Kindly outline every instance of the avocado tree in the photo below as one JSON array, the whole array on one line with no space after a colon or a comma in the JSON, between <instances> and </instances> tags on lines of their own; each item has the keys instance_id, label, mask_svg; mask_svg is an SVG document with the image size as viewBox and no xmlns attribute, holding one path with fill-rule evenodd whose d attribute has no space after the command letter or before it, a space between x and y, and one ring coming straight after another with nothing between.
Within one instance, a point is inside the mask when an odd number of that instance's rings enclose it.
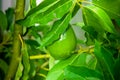
<instances>
[{"instance_id":1,"label":"avocado tree","mask_svg":"<svg viewBox=\"0 0 120 80\"><path fill-rule=\"evenodd\" d=\"M120 5L120 0L43 0L40 4L36 5L36 0L30 0L29 7L27 10L25 9L26 5L25 0L16 0L16 9L9 8L4 12L0 11L0 75L0 80L120 80L120 41L120 8L119 3ZM71 21L79 12L80 9L81 11L83 21L72 24ZM75 28L84 30L85 40L81 40L77 34Z\"/></svg>"}]
</instances>

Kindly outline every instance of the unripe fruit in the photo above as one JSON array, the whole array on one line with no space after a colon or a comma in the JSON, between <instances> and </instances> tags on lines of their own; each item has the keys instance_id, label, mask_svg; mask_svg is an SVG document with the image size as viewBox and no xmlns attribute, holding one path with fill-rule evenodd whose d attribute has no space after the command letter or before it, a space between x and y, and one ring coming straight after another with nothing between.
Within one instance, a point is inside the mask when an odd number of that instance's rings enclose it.
<instances>
[{"instance_id":1,"label":"unripe fruit","mask_svg":"<svg viewBox=\"0 0 120 80\"><path fill-rule=\"evenodd\" d=\"M73 52L76 46L76 38L73 30L71 26L69 26L67 30L61 35L59 40L56 41L52 44L48 46L47 45L47 50L50 52L51 56L55 58L56 59L65 59L72 55L72 50Z\"/></svg>"}]
</instances>

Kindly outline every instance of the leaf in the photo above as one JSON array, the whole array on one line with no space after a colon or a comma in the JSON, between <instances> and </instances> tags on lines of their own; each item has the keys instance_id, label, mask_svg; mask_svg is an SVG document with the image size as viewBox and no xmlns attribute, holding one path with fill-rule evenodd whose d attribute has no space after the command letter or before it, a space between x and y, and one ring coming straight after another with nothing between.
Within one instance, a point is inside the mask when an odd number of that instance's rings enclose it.
<instances>
[{"instance_id":1,"label":"leaf","mask_svg":"<svg viewBox=\"0 0 120 80\"><path fill-rule=\"evenodd\" d=\"M16 73L15 76L15 80L20 80L21 76L22 78L23 66L21 62L19 62L18 68Z\"/></svg>"},{"instance_id":2,"label":"leaf","mask_svg":"<svg viewBox=\"0 0 120 80\"><path fill-rule=\"evenodd\" d=\"M83 18L84 21L86 26L91 27L92 27L98 32L101 34L103 34L105 30L106 31L112 33L116 33L116 31L113 24L112 23L109 17L105 12L105 11L98 7L92 5L90 6L85 6L82 8Z\"/></svg>"},{"instance_id":3,"label":"leaf","mask_svg":"<svg viewBox=\"0 0 120 80\"><path fill-rule=\"evenodd\" d=\"M65 60L62 60L59 62L54 66L53 67L48 73L47 78L46 76L46 80L58 80L62 75L63 77L63 69L70 64L71 64L72 61L78 57L76 54L74 55L69 58ZM63 80L62 78L61 80Z\"/></svg>"},{"instance_id":4,"label":"leaf","mask_svg":"<svg viewBox=\"0 0 120 80\"><path fill-rule=\"evenodd\" d=\"M100 43L96 41L95 44L95 49L94 53L97 59L103 73L105 78L105 80L114 80L113 74L114 64L114 60L111 54L113 53L110 52L105 48L101 45L100 44ZM111 64L112 64L112 65L111 66Z\"/></svg>"},{"instance_id":5,"label":"leaf","mask_svg":"<svg viewBox=\"0 0 120 80\"><path fill-rule=\"evenodd\" d=\"M0 28L1 26L3 30L6 30L7 26L7 19L5 14L0 10Z\"/></svg>"},{"instance_id":6,"label":"leaf","mask_svg":"<svg viewBox=\"0 0 120 80\"><path fill-rule=\"evenodd\" d=\"M46 34L43 38L41 45L41 47L42 47L46 46L50 44L59 38L61 34L65 31L68 26L69 22L71 18L71 13L68 13L67 15L60 20L56 21L53 26L51 30L49 30L51 31L47 33L49 34Z\"/></svg>"},{"instance_id":7,"label":"leaf","mask_svg":"<svg viewBox=\"0 0 120 80\"><path fill-rule=\"evenodd\" d=\"M85 34L86 40L86 44L89 45L94 45L94 39L91 35L86 32Z\"/></svg>"},{"instance_id":8,"label":"leaf","mask_svg":"<svg viewBox=\"0 0 120 80\"><path fill-rule=\"evenodd\" d=\"M101 73L95 70L87 68L82 66L70 66L71 65L68 66L64 69L65 73L64 74L65 74L65 79L67 79L67 80L93 80L89 78L96 78L97 80L103 80L103 77ZM73 74L73 75L70 75L70 74ZM76 76L77 76L77 77ZM79 77L78 77L79 76ZM77 78L77 79L76 78Z\"/></svg>"},{"instance_id":9,"label":"leaf","mask_svg":"<svg viewBox=\"0 0 120 80\"><path fill-rule=\"evenodd\" d=\"M117 19L120 18L120 8L119 3L120 5L120 0L92 0L92 1L94 4L95 5L101 8L106 11L109 16L113 19Z\"/></svg>"},{"instance_id":10,"label":"leaf","mask_svg":"<svg viewBox=\"0 0 120 80\"><path fill-rule=\"evenodd\" d=\"M115 80L120 80L120 75L119 77L120 73L120 58L118 58L115 63L114 70L115 75L114 73Z\"/></svg>"},{"instance_id":11,"label":"leaf","mask_svg":"<svg viewBox=\"0 0 120 80\"><path fill-rule=\"evenodd\" d=\"M85 66L90 68L91 69L95 69L96 68L97 60L95 57L95 56L90 53L78 53L80 54L78 58L76 58L72 64L72 65L77 66Z\"/></svg>"},{"instance_id":12,"label":"leaf","mask_svg":"<svg viewBox=\"0 0 120 80\"><path fill-rule=\"evenodd\" d=\"M78 66L83 66L91 68L89 69L94 69L96 66L96 61L95 57L94 59L92 55L85 53L81 53L77 54L74 54L70 57L69 58L64 60L60 60L57 64L56 63L48 73L47 78L46 76L46 80L64 80L64 76L65 78L64 73L65 73L64 68L65 68L69 65ZM77 76L75 76L79 78L81 77ZM76 80L76 78L74 79Z\"/></svg>"},{"instance_id":13,"label":"leaf","mask_svg":"<svg viewBox=\"0 0 120 80\"><path fill-rule=\"evenodd\" d=\"M8 69L8 65L7 64L4 60L0 59L0 69L6 74Z\"/></svg>"},{"instance_id":14,"label":"leaf","mask_svg":"<svg viewBox=\"0 0 120 80\"><path fill-rule=\"evenodd\" d=\"M29 56L27 50L27 45L24 43L22 47L22 58L23 70L22 80L28 80L29 76L30 67L29 60Z\"/></svg>"},{"instance_id":15,"label":"leaf","mask_svg":"<svg viewBox=\"0 0 120 80\"><path fill-rule=\"evenodd\" d=\"M108 40L107 36L106 38L106 33L104 32L97 32L93 27L89 26L85 26L81 29L83 29L87 32L85 34L86 40L86 44L89 45L94 45L95 40L101 41Z\"/></svg>"},{"instance_id":16,"label":"leaf","mask_svg":"<svg viewBox=\"0 0 120 80\"><path fill-rule=\"evenodd\" d=\"M79 75L67 70L66 69L64 74L65 76L65 80L85 80L83 77L79 76Z\"/></svg>"},{"instance_id":17,"label":"leaf","mask_svg":"<svg viewBox=\"0 0 120 80\"><path fill-rule=\"evenodd\" d=\"M29 40L25 40L25 43L30 45L31 46L38 47L39 45L39 43L38 42L34 40L28 39Z\"/></svg>"},{"instance_id":18,"label":"leaf","mask_svg":"<svg viewBox=\"0 0 120 80\"><path fill-rule=\"evenodd\" d=\"M30 80L34 75L35 77L36 72L36 68L35 61L34 60L30 60L30 67L29 76Z\"/></svg>"},{"instance_id":19,"label":"leaf","mask_svg":"<svg viewBox=\"0 0 120 80\"><path fill-rule=\"evenodd\" d=\"M56 4L59 0L45 0L43 1L37 6L30 10L26 16L27 17L35 14L39 14L38 13L46 11L47 9Z\"/></svg>"},{"instance_id":20,"label":"leaf","mask_svg":"<svg viewBox=\"0 0 120 80\"><path fill-rule=\"evenodd\" d=\"M43 0L43 4L42 2L38 7L39 8L36 8L29 12L27 16L25 17L26 18L17 22L21 24L22 25L26 26L30 27L28 26L33 26L37 24L41 25L42 24L48 24L48 22L55 20L57 20L63 17L63 15L65 15L70 9L73 3L73 1L71 0L59 0L55 1L57 0L53 0L50 2L52 3L47 5L51 5L49 8L45 9L43 8L48 6L45 4L46 3L50 1L50 0L49 1L45 0L45 2ZM45 5L47 6L44 6ZM42 8L44 9L41 9Z\"/></svg>"},{"instance_id":21,"label":"leaf","mask_svg":"<svg viewBox=\"0 0 120 80\"><path fill-rule=\"evenodd\" d=\"M35 8L36 6L36 0L30 0L30 4L31 8Z\"/></svg>"},{"instance_id":22,"label":"leaf","mask_svg":"<svg viewBox=\"0 0 120 80\"><path fill-rule=\"evenodd\" d=\"M14 9L13 8L9 8L5 11L6 13L6 14L8 25L7 30L11 29L12 30L13 29L12 24L13 26L14 16Z\"/></svg>"},{"instance_id":23,"label":"leaf","mask_svg":"<svg viewBox=\"0 0 120 80\"><path fill-rule=\"evenodd\" d=\"M74 17L80 8L79 4L78 6L76 2L73 3L73 8L74 8L72 12L72 17Z\"/></svg>"}]
</instances>

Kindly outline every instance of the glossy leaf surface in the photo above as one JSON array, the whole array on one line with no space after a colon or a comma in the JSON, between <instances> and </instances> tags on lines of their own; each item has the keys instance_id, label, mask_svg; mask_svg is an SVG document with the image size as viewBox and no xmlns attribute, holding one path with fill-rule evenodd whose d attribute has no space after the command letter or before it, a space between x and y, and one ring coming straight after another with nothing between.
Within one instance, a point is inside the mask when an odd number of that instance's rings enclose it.
<instances>
[{"instance_id":1,"label":"glossy leaf surface","mask_svg":"<svg viewBox=\"0 0 120 80\"><path fill-rule=\"evenodd\" d=\"M106 11L109 16L113 19L115 19L120 18L120 0L92 0L93 3L97 6L101 8Z\"/></svg>"},{"instance_id":2,"label":"glossy leaf surface","mask_svg":"<svg viewBox=\"0 0 120 80\"><path fill-rule=\"evenodd\" d=\"M68 26L69 22L71 18L71 13L68 13L67 15L60 20L56 21L53 25L52 29L47 33L49 34L47 34L43 37L41 47L42 47L46 46L50 44L56 40L59 39L60 35L65 31Z\"/></svg>"},{"instance_id":3,"label":"glossy leaf surface","mask_svg":"<svg viewBox=\"0 0 120 80\"><path fill-rule=\"evenodd\" d=\"M89 27L89 26L94 28L97 32L102 33L105 31L112 33L115 33L116 32L114 27L108 15L107 16L107 12L106 14L105 11L98 7L92 5L90 6L85 6L82 8L83 18L83 19L85 23L85 25Z\"/></svg>"},{"instance_id":4,"label":"glossy leaf surface","mask_svg":"<svg viewBox=\"0 0 120 80\"><path fill-rule=\"evenodd\" d=\"M50 0L52 1L48 0L49 1L46 0L45 1L44 3L44 1L37 7L29 12L27 16L25 17L26 18L17 22L21 24L22 25L26 26L30 27L28 26L33 26L37 24L39 25L44 24L48 24L48 22L50 22L54 20L57 20L63 17L63 15L65 15L70 9L73 3L73 1L71 0L63 0L65 1L57 0L58 1L54 0ZM46 3L49 5L44 4Z\"/></svg>"},{"instance_id":5,"label":"glossy leaf surface","mask_svg":"<svg viewBox=\"0 0 120 80\"><path fill-rule=\"evenodd\" d=\"M62 80L65 78L65 74L64 76L65 72L64 70L68 65L79 66L77 67L84 66L85 66L91 69L94 69L96 66L96 58L95 58L91 55L88 54L90 53L78 53L80 54L75 54L71 56L71 57L64 60L59 60L61 61L57 63L49 72L47 76L46 80L51 80L49 79L56 80L60 80L58 79ZM80 77L76 75L75 74L76 78L82 79L82 77ZM61 78L62 76L62 79Z\"/></svg>"},{"instance_id":6,"label":"glossy leaf surface","mask_svg":"<svg viewBox=\"0 0 120 80\"><path fill-rule=\"evenodd\" d=\"M81 67L77 66L67 66L65 69L65 73L64 73L67 80L75 80L73 79L78 80L91 80L94 79L99 80L103 80L103 77L98 71L90 69L86 67L80 66ZM73 75L70 75L71 74ZM92 79L90 79L90 78L91 78Z\"/></svg>"}]
</instances>

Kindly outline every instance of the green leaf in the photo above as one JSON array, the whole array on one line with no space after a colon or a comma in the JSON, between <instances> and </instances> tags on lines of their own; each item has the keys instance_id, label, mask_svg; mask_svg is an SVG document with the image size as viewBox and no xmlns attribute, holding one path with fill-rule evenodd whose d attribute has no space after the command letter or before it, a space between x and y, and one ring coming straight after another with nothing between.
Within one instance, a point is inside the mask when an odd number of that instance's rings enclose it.
<instances>
[{"instance_id":1,"label":"green leaf","mask_svg":"<svg viewBox=\"0 0 120 80\"><path fill-rule=\"evenodd\" d=\"M114 74L113 76L114 71L113 73L114 65L114 60L112 56L112 53L110 52L105 48L101 45L100 44L100 43L96 41L95 44L95 49L94 53L97 59L103 73L105 78L105 80L114 80L114 76L113 78Z\"/></svg>"},{"instance_id":2,"label":"green leaf","mask_svg":"<svg viewBox=\"0 0 120 80\"><path fill-rule=\"evenodd\" d=\"M72 61L78 57L76 54L74 55L69 58L65 60L62 60L59 62L54 66L53 67L48 73L47 78L46 76L46 80L59 80L59 77L60 79L62 75L63 77L63 69L67 66L72 63ZM62 78L61 80L63 80Z\"/></svg>"},{"instance_id":3,"label":"green leaf","mask_svg":"<svg viewBox=\"0 0 120 80\"><path fill-rule=\"evenodd\" d=\"M60 20L56 21L53 25L52 29L51 29L49 33L48 31L48 35L47 33L43 38L41 45L41 47L42 47L46 46L50 44L59 38L61 34L65 31L68 26L69 22L71 18L71 13L68 13L67 15Z\"/></svg>"},{"instance_id":4,"label":"green leaf","mask_svg":"<svg viewBox=\"0 0 120 80\"><path fill-rule=\"evenodd\" d=\"M101 8L106 11L109 16L113 19L117 19L120 18L120 0L92 0L92 1L94 4L95 5Z\"/></svg>"},{"instance_id":5,"label":"green leaf","mask_svg":"<svg viewBox=\"0 0 120 80\"><path fill-rule=\"evenodd\" d=\"M79 75L72 72L68 70L67 71L65 67L65 71L64 69L65 73L64 72L65 77L65 80L86 80L84 78Z\"/></svg>"},{"instance_id":6,"label":"green leaf","mask_svg":"<svg viewBox=\"0 0 120 80\"><path fill-rule=\"evenodd\" d=\"M30 66L29 61L29 57L27 49L27 45L24 43L22 47L22 58L23 70L22 80L28 80L29 76Z\"/></svg>"},{"instance_id":7,"label":"green leaf","mask_svg":"<svg viewBox=\"0 0 120 80\"><path fill-rule=\"evenodd\" d=\"M81 29L83 29L87 32L85 34L86 40L86 44L89 45L94 45L95 39L99 41L101 41L108 40L106 36L105 32L100 33L102 32L98 32L91 26L85 26Z\"/></svg>"},{"instance_id":8,"label":"green leaf","mask_svg":"<svg viewBox=\"0 0 120 80\"><path fill-rule=\"evenodd\" d=\"M85 26L81 29L84 29L88 34L89 32L90 36L96 39L98 35L98 34L93 27L89 26Z\"/></svg>"},{"instance_id":9,"label":"green leaf","mask_svg":"<svg viewBox=\"0 0 120 80\"><path fill-rule=\"evenodd\" d=\"M25 43L30 45L31 46L38 47L39 45L39 43L37 41L28 39L29 40L25 40Z\"/></svg>"},{"instance_id":10,"label":"green leaf","mask_svg":"<svg viewBox=\"0 0 120 80\"><path fill-rule=\"evenodd\" d=\"M96 78L98 80L103 80L103 77L101 73L95 70L87 68L88 67L79 66L81 67L75 66L68 66L64 69L65 73L64 72L65 76L65 79L70 80L92 80L94 78ZM69 75L72 74L74 75ZM92 79L90 79L91 77ZM79 77L78 78L78 76L79 76ZM78 79L76 79L76 78L77 78Z\"/></svg>"},{"instance_id":11,"label":"green leaf","mask_svg":"<svg viewBox=\"0 0 120 80\"><path fill-rule=\"evenodd\" d=\"M120 80L120 75L119 77L120 73L120 59L119 57L116 61L114 68L114 71L115 75L114 73L115 80Z\"/></svg>"},{"instance_id":12,"label":"green leaf","mask_svg":"<svg viewBox=\"0 0 120 80\"><path fill-rule=\"evenodd\" d=\"M0 59L0 69L6 74L8 69L8 65L7 64L4 60Z\"/></svg>"},{"instance_id":13,"label":"green leaf","mask_svg":"<svg viewBox=\"0 0 120 80\"><path fill-rule=\"evenodd\" d=\"M0 28L1 26L3 30L6 30L7 26L7 19L5 14L1 11L0 12Z\"/></svg>"},{"instance_id":14,"label":"green leaf","mask_svg":"<svg viewBox=\"0 0 120 80\"><path fill-rule=\"evenodd\" d=\"M92 5L90 6L85 6L82 8L83 18L83 19L85 23L85 25L89 27L89 26L94 28L95 30L101 34L103 34L105 30L106 31L112 33L116 33L116 31L113 24L112 23L108 15L107 16L107 12L106 14L105 11L98 7Z\"/></svg>"},{"instance_id":15,"label":"green leaf","mask_svg":"<svg viewBox=\"0 0 120 80\"><path fill-rule=\"evenodd\" d=\"M13 27L12 27L14 19L14 9L13 8L8 8L6 11L5 10L6 14L8 25L7 29L9 29L13 30Z\"/></svg>"},{"instance_id":16,"label":"green leaf","mask_svg":"<svg viewBox=\"0 0 120 80\"><path fill-rule=\"evenodd\" d=\"M48 24L48 22L55 20L57 20L63 17L63 15L64 15L70 10L73 3L73 1L71 0L59 0L55 1L57 0L52 0L50 5L51 5L49 8L45 9L42 7L46 7L48 6L44 3L47 3L43 1L44 2L40 4L36 10L36 7L34 11L34 9L28 13L29 14L25 17L26 18L17 22L21 24L21 25L28 26L33 26L37 24L39 25L44 24ZM45 0L45 1L49 2L50 0L49 1ZM45 4L46 6L44 6ZM42 8L44 9L41 9Z\"/></svg>"},{"instance_id":17,"label":"green leaf","mask_svg":"<svg viewBox=\"0 0 120 80\"><path fill-rule=\"evenodd\" d=\"M26 16L27 17L35 14L39 14L38 13L46 11L47 9L56 4L59 0L45 0L43 1L37 6L30 10ZM32 2L33 2L33 1L32 0Z\"/></svg>"},{"instance_id":18,"label":"green leaf","mask_svg":"<svg viewBox=\"0 0 120 80\"><path fill-rule=\"evenodd\" d=\"M95 69L96 65L96 59L97 58L93 57L94 56L87 53L80 53L78 54L74 54L69 58L64 60L60 60L57 64L54 65L48 73L46 80L64 80L64 76L65 78L64 73L65 73L64 68L65 68L69 65L78 66L83 66L87 67L91 69ZM78 76L77 75L75 79L76 80L76 78L77 78L81 79L79 78L83 79L82 78Z\"/></svg>"},{"instance_id":19,"label":"green leaf","mask_svg":"<svg viewBox=\"0 0 120 80\"><path fill-rule=\"evenodd\" d=\"M31 8L35 8L36 6L36 0L30 0L30 4Z\"/></svg>"},{"instance_id":20,"label":"green leaf","mask_svg":"<svg viewBox=\"0 0 120 80\"><path fill-rule=\"evenodd\" d=\"M94 39L95 38L91 37L91 35L86 32L85 34L86 40L86 44L89 45L94 45Z\"/></svg>"},{"instance_id":21,"label":"green leaf","mask_svg":"<svg viewBox=\"0 0 120 80\"><path fill-rule=\"evenodd\" d=\"M18 68L16 73L15 76L15 80L20 80L21 76L22 76L23 68L22 62L19 62Z\"/></svg>"},{"instance_id":22,"label":"green leaf","mask_svg":"<svg viewBox=\"0 0 120 80\"><path fill-rule=\"evenodd\" d=\"M30 79L34 76L36 75L36 63L35 65L36 61L34 60L30 60L30 66L29 77Z\"/></svg>"},{"instance_id":23,"label":"green leaf","mask_svg":"<svg viewBox=\"0 0 120 80\"><path fill-rule=\"evenodd\" d=\"M72 64L72 65L77 66L85 66L90 68L91 69L95 69L96 68L97 60L95 57L95 56L90 53L78 53L80 54L78 58L76 58Z\"/></svg>"},{"instance_id":24,"label":"green leaf","mask_svg":"<svg viewBox=\"0 0 120 80\"><path fill-rule=\"evenodd\" d=\"M74 8L72 12L72 17L74 17L80 8L79 4L78 6L76 2L74 2L73 7ZM75 6L74 7L74 5L75 5Z\"/></svg>"}]
</instances>

